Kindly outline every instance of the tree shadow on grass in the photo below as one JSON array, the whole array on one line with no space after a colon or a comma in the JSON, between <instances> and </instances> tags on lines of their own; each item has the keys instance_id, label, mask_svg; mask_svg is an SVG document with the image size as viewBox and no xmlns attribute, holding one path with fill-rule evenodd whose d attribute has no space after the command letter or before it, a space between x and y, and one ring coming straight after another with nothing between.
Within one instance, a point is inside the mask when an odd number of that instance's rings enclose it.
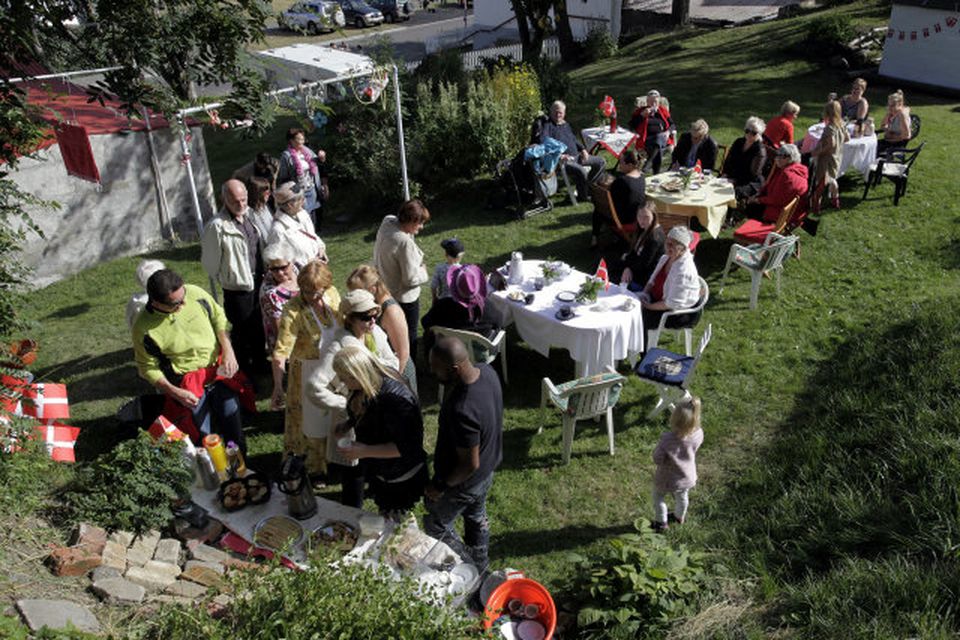
<instances>
[{"instance_id":1,"label":"tree shadow on grass","mask_svg":"<svg viewBox=\"0 0 960 640\"><path fill-rule=\"evenodd\" d=\"M78 316L84 314L89 311L91 307L90 303L85 302L79 304L63 307L49 314L43 318L44 320L69 318Z\"/></svg>"},{"instance_id":2,"label":"tree shadow on grass","mask_svg":"<svg viewBox=\"0 0 960 640\"><path fill-rule=\"evenodd\" d=\"M133 351L129 347L98 355L88 354L63 362L51 365L38 370L36 374L37 379L42 381L56 374L56 379L63 379L102 369L113 369L133 362Z\"/></svg>"},{"instance_id":3,"label":"tree shadow on grass","mask_svg":"<svg viewBox=\"0 0 960 640\"><path fill-rule=\"evenodd\" d=\"M930 575L955 562L954 542L960 535L960 501L956 484L960 471L957 443L960 433L960 321L956 314L960 299L922 301L846 340L817 369L776 432L774 442L754 456L760 463L738 470L735 482L714 501L713 515L723 520L716 535L728 539L722 544L765 566L768 572L813 594L818 580L831 580L855 562L896 564L898 575ZM944 583L929 603L919 605L927 611L952 611L951 586ZM908 612L889 613L891 609L879 596L866 596L865 616L882 609L885 615L907 616ZM842 617L842 611L823 615ZM800 606L817 606L806 600Z\"/></svg>"},{"instance_id":4,"label":"tree shadow on grass","mask_svg":"<svg viewBox=\"0 0 960 640\"><path fill-rule=\"evenodd\" d=\"M497 551L508 550L511 557L531 557L560 551L571 550L591 545L600 539L605 539L634 531L632 522L604 527L589 525L574 525L552 530L541 529L522 531L511 531L502 533L492 532L490 546L492 557L505 556Z\"/></svg>"}]
</instances>

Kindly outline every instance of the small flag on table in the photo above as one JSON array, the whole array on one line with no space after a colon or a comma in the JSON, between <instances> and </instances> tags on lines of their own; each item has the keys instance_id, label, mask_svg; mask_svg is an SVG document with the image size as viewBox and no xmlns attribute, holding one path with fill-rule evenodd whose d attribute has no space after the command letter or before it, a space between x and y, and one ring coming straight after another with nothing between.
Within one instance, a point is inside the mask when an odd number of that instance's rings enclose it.
<instances>
[{"instance_id":1,"label":"small flag on table","mask_svg":"<svg viewBox=\"0 0 960 640\"><path fill-rule=\"evenodd\" d=\"M595 277L602 280L604 284L604 290L607 290L609 287L609 276L607 266L604 258L601 258L598 268L596 272Z\"/></svg>"},{"instance_id":2,"label":"small flag on table","mask_svg":"<svg viewBox=\"0 0 960 640\"><path fill-rule=\"evenodd\" d=\"M22 403L24 415L31 416L43 421L64 419L70 416L66 385L53 383L39 383L26 386L23 393Z\"/></svg>"},{"instance_id":3,"label":"small flag on table","mask_svg":"<svg viewBox=\"0 0 960 640\"><path fill-rule=\"evenodd\" d=\"M702 174L703 170L701 160L697 158L693 171L698 174Z\"/></svg>"},{"instance_id":4,"label":"small flag on table","mask_svg":"<svg viewBox=\"0 0 960 640\"><path fill-rule=\"evenodd\" d=\"M155 441L159 442L163 440L177 442L181 441L185 442L188 450L192 450L196 448L188 436L165 417L161 415L154 421L148 429L148 432Z\"/></svg>"}]
</instances>

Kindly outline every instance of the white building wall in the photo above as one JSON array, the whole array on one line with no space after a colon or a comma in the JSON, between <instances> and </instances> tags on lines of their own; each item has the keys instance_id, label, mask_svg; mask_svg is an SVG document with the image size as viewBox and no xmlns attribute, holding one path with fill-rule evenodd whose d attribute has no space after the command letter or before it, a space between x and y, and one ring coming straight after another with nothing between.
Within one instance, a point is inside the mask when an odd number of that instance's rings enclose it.
<instances>
[{"instance_id":1,"label":"white building wall","mask_svg":"<svg viewBox=\"0 0 960 640\"><path fill-rule=\"evenodd\" d=\"M958 17L956 12L893 4L889 27L894 30L893 36L886 39L879 73L886 77L960 90L960 22L951 27L947 26L946 19ZM941 30L938 34L934 28L935 23L940 23ZM923 28L929 29L929 38L923 35ZM911 40L911 32L917 32L917 40ZM905 35L904 40L899 40L899 34L902 30Z\"/></svg>"},{"instance_id":2,"label":"white building wall","mask_svg":"<svg viewBox=\"0 0 960 640\"><path fill-rule=\"evenodd\" d=\"M164 239L144 131L125 134L97 135L89 137L102 182L101 187L67 174L58 144L37 153L38 159L24 158L11 177L23 190L45 200L59 202L60 209L34 208L30 213L45 235L42 239L31 232L22 253L24 262L35 270L35 280L42 285L62 279L101 262L120 256L134 254L159 246ZM195 219L186 170L181 164L179 138L172 129L158 129L153 134L170 215L175 231L182 239L191 241L197 238ZM205 219L212 215L213 193L201 129L195 127L190 145L201 208Z\"/></svg>"},{"instance_id":3,"label":"white building wall","mask_svg":"<svg viewBox=\"0 0 960 640\"><path fill-rule=\"evenodd\" d=\"M615 39L620 37L622 0L570 0L566 3L574 39L583 40L593 28L607 29ZM474 30L488 30L508 22L493 33L479 33L473 37L475 48L489 46L498 39L513 39L519 37L513 11L509 0L477 0L474 5Z\"/></svg>"}]
</instances>

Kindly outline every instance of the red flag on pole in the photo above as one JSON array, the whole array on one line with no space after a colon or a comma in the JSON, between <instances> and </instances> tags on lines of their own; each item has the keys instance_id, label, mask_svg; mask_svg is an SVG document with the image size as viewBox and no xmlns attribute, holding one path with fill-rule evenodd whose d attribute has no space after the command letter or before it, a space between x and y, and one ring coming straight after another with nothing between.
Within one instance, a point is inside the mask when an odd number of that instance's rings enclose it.
<instances>
[{"instance_id":1,"label":"red flag on pole","mask_svg":"<svg viewBox=\"0 0 960 640\"><path fill-rule=\"evenodd\" d=\"M595 277L603 281L605 290L609 288L609 276L607 266L604 258L601 258L598 268L596 272Z\"/></svg>"}]
</instances>

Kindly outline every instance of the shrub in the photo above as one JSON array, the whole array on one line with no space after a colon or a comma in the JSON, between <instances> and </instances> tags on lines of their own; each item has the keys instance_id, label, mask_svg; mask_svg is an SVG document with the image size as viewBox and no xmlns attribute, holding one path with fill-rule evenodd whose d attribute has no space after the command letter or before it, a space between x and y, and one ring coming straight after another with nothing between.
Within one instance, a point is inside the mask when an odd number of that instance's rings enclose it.
<instances>
[{"instance_id":1,"label":"shrub","mask_svg":"<svg viewBox=\"0 0 960 640\"><path fill-rule=\"evenodd\" d=\"M167 525L172 516L171 502L188 493L194 475L184 460L181 443L164 442L157 446L147 434L142 433L136 438L122 442L112 450L101 455L89 466L80 470L75 484L67 494L67 502L77 519L94 523L109 529L124 529L138 533Z\"/></svg>"},{"instance_id":2,"label":"shrub","mask_svg":"<svg viewBox=\"0 0 960 640\"><path fill-rule=\"evenodd\" d=\"M36 437L35 421L11 416L6 416L11 422L0 427L0 484L4 489L0 494L0 513L9 516L21 517L34 513L45 504L50 495L54 494L58 486L70 473L69 468L52 461L41 438ZM6 444L17 442L16 450L8 449Z\"/></svg>"},{"instance_id":3,"label":"shrub","mask_svg":"<svg viewBox=\"0 0 960 640\"><path fill-rule=\"evenodd\" d=\"M574 575L568 590L580 608L577 620L581 638L634 638L642 636L640 631L652 633L670 621L688 612L705 579L701 554L689 552L684 546L673 547L665 536L651 532L648 520L640 519L633 524L639 533L621 535L607 542L596 557L587 558L579 554L570 554Z\"/></svg>"},{"instance_id":4,"label":"shrub","mask_svg":"<svg viewBox=\"0 0 960 640\"><path fill-rule=\"evenodd\" d=\"M843 51L846 45L856 34L849 16L843 15L828 15L814 19L808 24L804 44L806 51L812 55L825 57Z\"/></svg>"},{"instance_id":5,"label":"shrub","mask_svg":"<svg viewBox=\"0 0 960 640\"><path fill-rule=\"evenodd\" d=\"M541 97L538 77L533 68L525 64L499 64L490 71L490 78L494 99L504 104L509 120L506 145L508 150L517 150L526 145L529 140L531 123L541 110Z\"/></svg>"},{"instance_id":6,"label":"shrub","mask_svg":"<svg viewBox=\"0 0 960 640\"><path fill-rule=\"evenodd\" d=\"M566 100L570 98L572 93L572 82L569 76L563 69L559 61L552 61L545 57L542 57L532 65L539 81L539 88L542 101L541 105L545 112L553 100Z\"/></svg>"},{"instance_id":7,"label":"shrub","mask_svg":"<svg viewBox=\"0 0 960 640\"><path fill-rule=\"evenodd\" d=\"M410 579L395 581L387 576L356 565L340 566L321 554L313 557L309 571L290 571L276 567L270 572L255 571L238 573L232 578L234 592L239 594L225 617L215 620L192 609L164 608L140 635L143 640L158 640L166 638L205 638L209 640L277 640L289 638L340 638L354 640L379 640L383 638L410 640L456 640L481 636L476 623L451 609L433 606L416 593L416 584Z\"/></svg>"},{"instance_id":8,"label":"shrub","mask_svg":"<svg viewBox=\"0 0 960 640\"><path fill-rule=\"evenodd\" d=\"M583 43L583 49L587 62L594 62L615 56L618 51L618 45L617 41L609 32L609 30L603 27L592 27L588 33Z\"/></svg>"}]
</instances>

